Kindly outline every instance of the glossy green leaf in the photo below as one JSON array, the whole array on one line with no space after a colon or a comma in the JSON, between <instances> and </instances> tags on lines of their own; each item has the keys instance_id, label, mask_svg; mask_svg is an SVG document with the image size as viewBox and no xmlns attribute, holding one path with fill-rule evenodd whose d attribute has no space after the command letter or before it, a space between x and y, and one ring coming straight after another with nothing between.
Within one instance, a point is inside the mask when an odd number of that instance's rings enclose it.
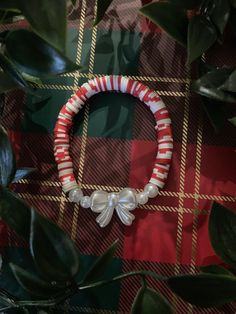
<instances>
[{"instance_id":1,"label":"glossy green leaf","mask_svg":"<svg viewBox=\"0 0 236 314\"><path fill-rule=\"evenodd\" d=\"M5 307L10 307L14 306L14 300L12 300L9 296L4 290L0 289L0 312L2 308Z\"/></svg>"},{"instance_id":2,"label":"glossy green leaf","mask_svg":"<svg viewBox=\"0 0 236 314\"><path fill-rule=\"evenodd\" d=\"M132 306L131 314L155 314L159 313L164 314L173 314L171 307L165 298L160 295L154 290L149 288L143 287L138 291Z\"/></svg>"},{"instance_id":3,"label":"glossy green leaf","mask_svg":"<svg viewBox=\"0 0 236 314\"><path fill-rule=\"evenodd\" d=\"M140 9L140 13L148 18L157 25L159 26L178 42L184 45L186 45L187 40L187 36L188 20L186 15L186 11L179 7L167 2L160 2L156 3L151 3L144 6Z\"/></svg>"},{"instance_id":4,"label":"glossy green leaf","mask_svg":"<svg viewBox=\"0 0 236 314\"><path fill-rule=\"evenodd\" d=\"M222 85L221 87L220 85L220 89L230 92L236 92L236 70L234 70L234 71L230 73L228 77Z\"/></svg>"},{"instance_id":5,"label":"glossy green leaf","mask_svg":"<svg viewBox=\"0 0 236 314\"><path fill-rule=\"evenodd\" d=\"M14 177L12 181L12 183L14 183L24 178L32 173L37 169L35 168L21 168L17 169Z\"/></svg>"},{"instance_id":6,"label":"glossy green leaf","mask_svg":"<svg viewBox=\"0 0 236 314\"><path fill-rule=\"evenodd\" d=\"M236 0L230 0L231 5L235 8L236 8Z\"/></svg>"},{"instance_id":7,"label":"glossy green leaf","mask_svg":"<svg viewBox=\"0 0 236 314\"><path fill-rule=\"evenodd\" d=\"M100 279L101 275L104 273L111 263L118 245L118 240L116 240L106 251L102 256L98 258L89 271L85 275L83 280L83 284L85 283L89 283L94 281Z\"/></svg>"},{"instance_id":8,"label":"glossy green leaf","mask_svg":"<svg viewBox=\"0 0 236 314\"><path fill-rule=\"evenodd\" d=\"M234 276L229 270L224 267L223 267L219 265L206 265L208 266L204 266L200 267L201 272L206 273L216 274L225 275Z\"/></svg>"},{"instance_id":9,"label":"glossy green leaf","mask_svg":"<svg viewBox=\"0 0 236 314\"><path fill-rule=\"evenodd\" d=\"M15 155L11 144L6 131L0 124L0 186L4 186L5 187L9 185L13 178L15 173L16 169Z\"/></svg>"},{"instance_id":10,"label":"glossy green leaf","mask_svg":"<svg viewBox=\"0 0 236 314\"><path fill-rule=\"evenodd\" d=\"M179 296L184 300L190 303L195 305L207 307L216 306L222 305L232 301L236 301L236 277L228 276L224 275L206 274L200 274L198 275L186 275L171 277L167 280L168 284L173 292Z\"/></svg>"},{"instance_id":11,"label":"glossy green leaf","mask_svg":"<svg viewBox=\"0 0 236 314\"><path fill-rule=\"evenodd\" d=\"M11 60L4 55L0 53L0 66L3 70L3 71L7 73L18 86L27 90L31 89L30 88L29 86L18 69L16 67ZM16 48L15 50L17 50Z\"/></svg>"},{"instance_id":12,"label":"glossy green leaf","mask_svg":"<svg viewBox=\"0 0 236 314\"><path fill-rule=\"evenodd\" d=\"M42 80L38 77L29 75L29 74L22 72L22 76L23 76L25 80L36 85L42 85Z\"/></svg>"},{"instance_id":13,"label":"glossy green leaf","mask_svg":"<svg viewBox=\"0 0 236 314\"><path fill-rule=\"evenodd\" d=\"M190 19L188 29L188 63L191 63L198 58L212 46L215 42L217 38L217 33L215 27L205 16L197 15Z\"/></svg>"},{"instance_id":14,"label":"glossy green leaf","mask_svg":"<svg viewBox=\"0 0 236 314\"><path fill-rule=\"evenodd\" d=\"M170 3L175 5L178 6L182 7L186 9L192 9L200 6L200 5L202 1L203 0L169 0Z\"/></svg>"},{"instance_id":15,"label":"glossy green leaf","mask_svg":"<svg viewBox=\"0 0 236 314\"><path fill-rule=\"evenodd\" d=\"M78 0L71 0L72 5L75 6L77 1Z\"/></svg>"},{"instance_id":16,"label":"glossy green leaf","mask_svg":"<svg viewBox=\"0 0 236 314\"><path fill-rule=\"evenodd\" d=\"M96 26L103 18L108 8L111 4L113 0L98 0L97 3L97 8L96 15L94 23L94 26Z\"/></svg>"},{"instance_id":17,"label":"glossy green leaf","mask_svg":"<svg viewBox=\"0 0 236 314\"><path fill-rule=\"evenodd\" d=\"M0 94L14 89L18 88L18 86L11 77L6 74L7 73L0 72Z\"/></svg>"},{"instance_id":18,"label":"glossy green leaf","mask_svg":"<svg viewBox=\"0 0 236 314\"><path fill-rule=\"evenodd\" d=\"M211 11L210 12L210 16L212 21L218 29L221 34L223 34L225 27L229 19L230 13L230 5L228 0L214 0L212 3Z\"/></svg>"},{"instance_id":19,"label":"glossy green leaf","mask_svg":"<svg viewBox=\"0 0 236 314\"><path fill-rule=\"evenodd\" d=\"M14 275L18 282L21 286L24 289L29 293L36 296L45 298L49 298L57 295L65 289L65 286L60 286L57 284L52 284L43 280L35 274L29 272L19 266L12 263L9 263L10 267Z\"/></svg>"},{"instance_id":20,"label":"glossy green leaf","mask_svg":"<svg viewBox=\"0 0 236 314\"><path fill-rule=\"evenodd\" d=\"M11 192L7 189L3 188L0 188L0 217L7 223L9 227L15 231L17 233L22 236L27 240L29 240L30 226L30 216L31 214L30 207L21 200L15 193Z\"/></svg>"},{"instance_id":21,"label":"glossy green leaf","mask_svg":"<svg viewBox=\"0 0 236 314\"><path fill-rule=\"evenodd\" d=\"M41 78L78 70L80 67L71 61L61 53L49 44L34 33L24 29L20 29L9 32L6 38L6 50L8 55L21 71L33 76L39 77Z\"/></svg>"},{"instance_id":22,"label":"glossy green leaf","mask_svg":"<svg viewBox=\"0 0 236 314\"><path fill-rule=\"evenodd\" d=\"M203 96L217 100L227 102L235 102L236 100L236 95L227 92L223 90L222 91L222 86L232 72L234 70L227 68L220 68L207 73L194 82L191 86L191 90Z\"/></svg>"},{"instance_id":23,"label":"glossy green leaf","mask_svg":"<svg viewBox=\"0 0 236 314\"><path fill-rule=\"evenodd\" d=\"M236 214L230 210L217 203L214 203L210 214L209 221L209 234L212 246L218 256L220 256L223 260L226 263L233 267L236 267L236 244L235 246L236 240Z\"/></svg>"},{"instance_id":24,"label":"glossy green leaf","mask_svg":"<svg viewBox=\"0 0 236 314\"><path fill-rule=\"evenodd\" d=\"M29 0L20 0L19 3L19 7L22 13L26 18L35 32L46 41L63 53L65 52L67 22L66 17L67 12L66 7L66 0Z\"/></svg>"},{"instance_id":25,"label":"glossy green leaf","mask_svg":"<svg viewBox=\"0 0 236 314\"><path fill-rule=\"evenodd\" d=\"M19 4L20 1L18 0L1 0L0 3L0 9L8 10L12 11L16 11L18 12L20 11Z\"/></svg>"},{"instance_id":26,"label":"glossy green leaf","mask_svg":"<svg viewBox=\"0 0 236 314\"><path fill-rule=\"evenodd\" d=\"M216 133L219 133L223 127L224 127L227 122L226 113L225 115L224 106L225 108L224 103L214 100L204 97L202 97L202 102L203 108L208 117L210 122Z\"/></svg>"},{"instance_id":27,"label":"glossy green leaf","mask_svg":"<svg viewBox=\"0 0 236 314\"><path fill-rule=\"evenodd\" d=\"M235 126L236 126L236 117L235 117L228 119L229 122Z\"/></svg>"},{"instance_id":28,"label":"glossy green leaf","mask_svg":"<svg viewBox=\"0 0 236 314\"><path fill-rule=\"evenodd\" d=\"M57 226L57 225L41 216L32 210L31 215L30 247L31 254L34 260L36 266L41 273L44 277L51 280L66 281L71 279L78 273L79 263L78 253L72 241L64 231Z\"/></svg>"}]
</instances>

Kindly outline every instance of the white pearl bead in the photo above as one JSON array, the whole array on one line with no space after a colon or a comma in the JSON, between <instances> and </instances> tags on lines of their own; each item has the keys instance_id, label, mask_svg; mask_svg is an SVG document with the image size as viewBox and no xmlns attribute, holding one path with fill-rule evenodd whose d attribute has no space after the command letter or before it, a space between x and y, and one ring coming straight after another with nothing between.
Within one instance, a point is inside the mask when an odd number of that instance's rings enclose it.
<instances>
[{"instance_id":1,"label":"white pearl bead","mask_svg":"<svg viewBox=\"0 0 236 314\"><path fill-rule=\"evenodd\" d=\"M143 191L143 192L138 193L137 196L137 200L139 204L143 205L147 203L148 201L148 193Z\"/></svg>"},{"instance_id":2,"label":"white pearl bead","mask_svg":"<svg viewBox=\"0 0 236 314\"><path fill-rule=\"evenodd\" d=\"M89 196L85 196L81 198L80 203L81 207L85 208L89 208L91 204L91 200Z\"/></svg>"},{"instance_id":3,"label":"white pearl bead","mask_svg":"<svg viewBox=\"0 0 236 314\"><path fill-rule=\"evenodd\" d=\"M147 192L149 198L153 198L157 196L159 191L158 187L155 184L149 183L144 187L144 192Z\"/></svg>"},{"instance_id":4,"label":"white pearl bead","mask_svg":"<svg viewBox=\"0 0 236 314\"><path fill-rule=\"evenodd\" d=\"M70 202L80 203L79 202L82 197L83 197L83 193L81 189L77 188L78 189L74 189L69 192L69 198Z\"/></svg>"}]
</instances>

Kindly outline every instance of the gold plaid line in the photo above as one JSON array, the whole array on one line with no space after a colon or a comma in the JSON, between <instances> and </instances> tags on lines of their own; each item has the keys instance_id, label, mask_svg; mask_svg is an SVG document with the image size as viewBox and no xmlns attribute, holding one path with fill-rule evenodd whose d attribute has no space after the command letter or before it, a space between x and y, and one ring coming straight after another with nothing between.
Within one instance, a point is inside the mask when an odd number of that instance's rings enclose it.
<instances>
[{"instance_id":1,"label":"gold plaid line","mask_svg":"<svg viewBox=\"0 0 236 314\"><path fill-rule=\"evenodd\" d=\"M207 215L209 214L209 211L205 210L201 210L201 211L195 209L185 208L183 207L180 211L179 207L170 206L150 205L143 205L139 207L146 210L158 211L163 212L186 213L190 213L194 214L195 213ZM19 193L17 194L23 198L23 199L36 200L51 201L56 202L60 202L61 198L61 196L42 195L42 194L37 195L33 195L29 193ZM71 202L67 199L69 198L65 198L65 203L69 203Z\"/></svg>"},{"instance_id":2,"label":"gold plaid line","mask_svg":"<svg viewBox=\"0 0 236 314\"><path fill-rule=\"evenodd\" d=\"M184 209L183 211L184 203L184 195L185 173L186 160L187 150L187 142L188 132L189 110L189 103L190 85L190 81L189 79L186 85L185 91L187 95L185 100L184 107L183 133L182 138L181 156L180 169L180 184L179 205L179 209L177 225L177 229L176 252L176 259L175 270L175 274L178 274L180 270L180 265L179 267L180 261L181 251L182 235L183 219ZM173 297L173 304L174 308L176 308L177 302L177 297L175 294ZM188 77L190 74L190 70L188 66Z\"/></svg>"},{"instance_id":3,"label":"gold plaid line","mask_svg":"<svg viewBox=\"0 0 236 314\"><path fill-rule=\"evenodd\" d=\"M95 314L129 314L129 312L117 311L110 310L104 309L99 309L91 308L76 306L70 306L69 309L70 311L74 311L79 313L79 312L91 314L97 313ZM62 310L65 308L64 305L58 305L60 306L56 306L52 307L55 309Z\"/></svg>"},{"instance_id":4,"label":"gold plaid line","mask_svg":"<svg viewBox=\"0 0 236 314\"><path fill-rule=\"evenodd\" d=\"M84 120L83 125L81 144L80 153L79 167L78 176L78 182L82 183L84 168L86 151L87 139L88 128L89 116L89 102L88 102L85 108ZM92 33L91 48L90 55L89 68L89 72L93 72L93 71L95 56L96 39L97 35L97 27L94 27ZM79 209L79 205L75 205L73 218L72 222L72 226L71 235L73 240L77 239L76 238L76 233L78 222ZM94 15L97 9L97 2L96 2Z\"/></svg>"},{"instance_id":5,"label":"gold plaid line","mask_svg":"<svg viewBox=\"0 0 236 314\"><path fill-rule=\"evenodd\" d=\"M142 76L133 76L125 75L127 78L140 81L149 82L155 82L172 83L176 83L185 84L189 81L187 79L183 79L167 77L160 77ZM90 78L89 79L93 78L100 77L107 75L108 74L98 74L84 73L77 72L75 73L67 73L62 75L62 76L67 77Z\"/></svg>"},{"instance_id":6,"label":"gold plaid line","mask_svg":"<svg viewBox=\"0 0 236 314\"><path fill-rule=\"evenodd\" d=\"M143 205L138 207L141 208L148 210L164 212L182 213L199 214L208 215L209 213L209 211L205 210L201 210L201 211L196 209L188 208L181 208L181 209L178 207L168 206L150 205Z\"/></svg>"},{"instance_id":7,"label":"gold plaid line","mask_svg":"<svg viewBox=\"0 0 236 314\"><path fill-rule=\"evenodd\" d=\"M43 195L39 194L41 195L33 195L29 193L25 192L27 193L18 193L19 196L25 199L33 200L37 200L52 201L57 202L61 200L61 197L59 196ZM67 199L64 200L67 202Z\"/></svg>"},{"instance_id":8,"label":"gold plaid line","mask_svg":"<svg viewBox=\"0 0 236 314\"><path fill-rule=\"evenodd\" d=\"M199 205L199 198L198 196L200 188L200 181L201 157L202 147L201 149L203 131L202 122L202 120L200 116L199 127L198 125L197 136L196 155L195 176L195 185L194 190L195 194L194 205L194 209L198 209ZM199 217L198 218L199 213L195 211L193 219L192 244L191 261L191 265L190 269L193 274L195 271L196 266L195 265L196 261L197 247L197 229Z\"/></svg>"},{"instance_id":9,"label":"gold plaid line","mask_svg":"<svg viewBox=\"0 0 236 314\"><path fill-rule=\"evenodd\" d=\"M58 85L54 84L40 84L42 85L38 85L37 88L40 89L58 90L65 90L63 91L67 90L74 91L74 86L65 85L57 84Z\"/></svg>"},{"instance_id":10,"label":"gold plaid line","mask_svg":"<svg viewBox=\"0 0 236 314\"><path fill-rule=\"evenodd\" d=\"M209 195L205 194L191 193L169 192L171 191L160 191L159 194L160 196L173 197L181 197L193 199L197 198L205 200L216 201L221 201L236 202L236 197L226 196ZM57 187L61 187L60 181L36 180L27 179L23 179L19 181L19 183L24 184L39 184L39 182L41 186L46 186L50 187L52 186ZM117 192L121 191L124 187L98 185L88 184L82 184L81 186L82 188L94 190L94 189L98 190L102 189L101 190L113 192ZM142 191L142 189L136 189L137 193L138 192Z\"/></svg>"},{"instance_id":11,"label":"gold plaid line","mask_svg":"<svg viewBox=\"0 0 236 314\"><path fill-rule=\"evenodd\" d=\"M82 0L82 6L81 10L80 19L79 32L77 49L76 62L79 65L81 63L82 51L83 45L84 29L85 23L86 5L86 0ZM77 88L79 76L76 75L76 73L71 73L71 75L74 79L74 85L75 89Z\"/></svg>"},{"instance_id":12,"label":"gold plaid line","mask_svg":"<svg viewBox=\"0 0 236 314\"><path fill-rule=\"evenodd\" d=\"M64 193L62 192L60 199L59 213L58 218L58 224L61 228L62 226L64 217L65 207L66 200L67 200Z\"/></svg>"},{"instance_id":13,"label":"gold plaid line","mask_svg":"<svg viewBox=\"0 0 236 314\"><path fill-rule=\"evenodd\" d=\"M83 43L84 31L85 22L86 8L86 0L82 0L82 5L80 17L79 34L77 48L76 63L80 65L82 54ZM72 222L71 233L71 237L75 242L77 236L76 231L78 222L79 210L79 205L75 203L74 208ZM87 112L88 110L86 106L85 113L83 129L84 128L86 124L86 128L88 123L87 115L89 114ZM78 79L79 78L74 75L76 73L73 73L74 81L74 88L76 91L78 83ZM84 147L86 143L84 143L86 139L85 140L82 134L81 150L81 154L85 153L84 152ZM79 179L78 177L78 181L80 181ZM82 167L81 163L80 165ZM80 161L81 162L81 158Z\"/></svg>"},{"instance_id":14,"label":"gold plaid line","mask_svg":"<svg viewBox=\"0 0 236 314\"><path fill-rule=\"evenodd\" d=\"M89 103L88 103L85 108L85 114L83 126L82 135L82 139L80 157L79 169L78 178L79 182L82 183L83 172L84 168L85 159L85 155L87 140L88 127L89 115ZM97 33L97 27L94 27L92 33L91 48L89 66L89 71L91 72L93 71L95 56L96 39ZM97 2L96 2L94 14L96 12L97 4Z\"/></svg>"},{"instance_id":15,"label":"gold plaid line","mask_svg":"<svg viewBox=\"0 0 236 314\"><path fill-rule=\"evenodd\" d=\"M38 87L41 89L59 90L68 90L73 91L75 90L75 86L66 85L62 85L58 84L59 85L51 84L43 84ZM159 96L177 97L187 97L187 96L186 92L172 91L158 90L157 92ZM89 78L91 78L90 76Z\"/></svg>"},{"instance_id":16,"label":"gold plaid line","mask_svg":"<svg viewBox=\"0 0 236 314\"><path fill-rule=\"evenodd\" d=\"M94 28L93 26L92 36L91 49L90 54L89 71L89 76L91 77L93 74L94 65L95 61L95 51L96 47L97 31L97 26L95 26ZM97 1L96 0L95 11L97 6Z\"/></svg>"}]
</instances>

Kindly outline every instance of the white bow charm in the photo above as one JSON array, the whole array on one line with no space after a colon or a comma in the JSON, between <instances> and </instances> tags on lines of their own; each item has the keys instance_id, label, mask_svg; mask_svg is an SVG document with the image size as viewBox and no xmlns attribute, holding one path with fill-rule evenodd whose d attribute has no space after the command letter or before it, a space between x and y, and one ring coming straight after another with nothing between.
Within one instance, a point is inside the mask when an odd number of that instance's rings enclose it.
<instances>
[{"instance_id":1,"label":"white bow charm","mask_svg":"<svg viewBox=\"0 0 236 314\"><path fill-rule=\"evenodd\" d=\"M138 202L137 202L135 190L128 188L126 188L118 193L108 193L104 191L96 191L92 193L91 198L91 210L97 213L100 213L96 220L100 227L104 227L108 225L113 215L114 210L116 210L118 216L124 225L130 226L135 218L135 216L129 212L133 210L137 207Z\"/></svg>"}]
</instances>

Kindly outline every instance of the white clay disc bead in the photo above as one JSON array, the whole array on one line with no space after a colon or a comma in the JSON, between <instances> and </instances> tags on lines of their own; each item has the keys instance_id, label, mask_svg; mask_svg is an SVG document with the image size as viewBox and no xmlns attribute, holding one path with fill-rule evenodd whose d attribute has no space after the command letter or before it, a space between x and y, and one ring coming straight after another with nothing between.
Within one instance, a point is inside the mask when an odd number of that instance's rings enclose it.
<instances>
[{"instance_id":1,"label":"white clay disc bead","mask_svg":"<svg viewBox=\"0 0 236 314\"><path fill-rule=\"evenodd\" d=\"M138 193L137 196L137 200L139 204L143 205L147 203L148 201L148 193L143 191L143 192Z\"/></svg>"},{"instance_id":2,"label":"white clay disc bead","mask_svg":"<svg viewBox=\"0 0 236 314\"><path fill-rule=\"evenodd\" d=\"M157 186L155 184L149 183L144 187L144 192L147 192L149 198L155 198L158 194L159 190Z\"/></svg>"},{"instance_id":3,"label":"white clay disc bead","mask_svg":"<svg viewBox=\"0 0 236 314\"><path fill-rule=\"evenodd\" d=\"M81 207L85 208L89 208L91 205L91 200L89 196L85 196L81 198L80 203Z\"/></svg>"},{"instance_id":4,"label":"white clay disc bead","mask_svg":"<svg viewBox=\"0 0 236 314\"><path fill-rule=\"evenodd\" d=\"M69 198L70 202L72 202L79 203L82 197L83 197L83 193L81 189L77 188L78 189L74 189L69 192Z\"/></svg>"}]
</instances>

